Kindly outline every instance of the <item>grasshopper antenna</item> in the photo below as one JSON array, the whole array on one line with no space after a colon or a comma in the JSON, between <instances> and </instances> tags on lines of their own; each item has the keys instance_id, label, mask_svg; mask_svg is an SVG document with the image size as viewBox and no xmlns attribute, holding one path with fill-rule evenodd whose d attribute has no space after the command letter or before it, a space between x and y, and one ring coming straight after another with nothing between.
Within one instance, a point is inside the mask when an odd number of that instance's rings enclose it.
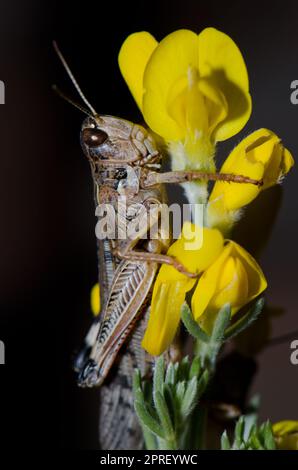
<instances>
[{"instance_id":1,"label":"grasshopper antenna","mask_svg":"<svg viewBox=\"0 0 298 470\"><path fill-rule=\"evenodd\" d=\"M88 110L70 98L60 90L57 86L58 85L53 84L52 87L52 88L55 92L60 97L84 113L90 117L95 117Z\"/></svg>"},{"instance_id":2,"label":"grasshopper antenna","mask_svg":"<svg viewBox=\"0 0 298 470\"><path fill-rule=\"evenodd\" d=\"M97 114L95 110L86 98L76 80L67 63L56 42L57 41L53 41L53 45L54 49L58 56L63 66L72 82L78 93L81 98L86 105L88 107L92 114L92 116L97 116ZM64 94L57 89L57 87L54 87L58 94L72 104L78 108L82 110L84 109L82 108L71 100L67 98Z\"/></svg>"}]
</instances>

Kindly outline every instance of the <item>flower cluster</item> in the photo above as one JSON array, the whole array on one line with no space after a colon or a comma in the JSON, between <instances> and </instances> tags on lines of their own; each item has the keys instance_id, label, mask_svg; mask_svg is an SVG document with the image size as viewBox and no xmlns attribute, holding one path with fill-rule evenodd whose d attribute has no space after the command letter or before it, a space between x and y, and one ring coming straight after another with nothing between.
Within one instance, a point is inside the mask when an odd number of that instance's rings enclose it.
<instances>
[{"instance_id":1,"label":"flower cluster","mask_svg":"<svg viewBox=\"0 0 298 470\"><path fill-rule=\"evenodd\" d=\"M195 319L207 333L211 332L215 316L223 305L230 302L232 315L236 314L240 308L258 296L267 287L267 282L259 266L249 253L236 243L232 241L225 242L220 230L203 228L203 246L198 250L185 250L185 244L189 241L189 237L185 238L185 232L189 232L189 223L185 223L183 229L181 238L174 242L167 253L175 257L180 261L191 271L202 275L197 279L189 278L172 267L165 265L161 267L155 283L152 298L150 316L147 329L142 343L143 347L152 355L159 355L170 345L176 333L180 319L180 311L186 295L196 285L192 298L192 311ZM195 230L194 225L190 229Z\"/></svg>"},{"instance_id":2,"label":"flower cluster","mask_svg":"<svg viewBox=\"0 0 298 470\"><path fill-rule=\"evenodd\" d=\"M198 35L188 30L179 30L170 34L159 43L147 32L134 33L125 40L119 54L119 66L125 80L150 129L163 139L168 148L173 170L195 170L216 172L215 149L217 142L226 140L237 134L247 124L252 108L247 69L240 50L229 36L213 28L206 28ZM256 198L261 191L279 182L288 173L294 162L290 152L284 148L279 137L268 129L259 129L248 136L234 148L221 167L220 172L246 176L264 182L262 187L249 184L244 185L217 181L209 195L207 182L189 182L183 184L188 200L193 203L202 202L206 204L205 225L203 232L203 246L198 250L187 250L185 233L196 228L185 223L181 237L168 249L168 255L175 257L189 270L198 274L198 279L189 278L166 264L161 267L154 286L149 323L142 344L151 355L159 355L168 348L175 336L179 324L181 307L188 292L193 291L191 302L194 319L206 333L210 333L219 311L225 304L229 304L232 316L266 289L267 283L261 268L248 252L236 243L225 238L242 214L242 208Z\"/></svg>"}]
</instances>

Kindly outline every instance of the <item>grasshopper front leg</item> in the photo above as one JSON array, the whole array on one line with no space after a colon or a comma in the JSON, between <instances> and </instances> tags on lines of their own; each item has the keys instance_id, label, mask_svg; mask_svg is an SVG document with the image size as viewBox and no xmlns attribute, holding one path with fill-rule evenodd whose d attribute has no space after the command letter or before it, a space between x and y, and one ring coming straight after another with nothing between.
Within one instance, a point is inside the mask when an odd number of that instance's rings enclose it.
<instances>
[{"instance_id":1,"label":"grasshopper front leg","mask_svg":"<svg viewBox=\"0 0 298 470\"><path fill-rule=\"evenodd\" d=\"M202 181L219 181L232 183L247 184L252 184L258 186L263 186L263 180L255 180L243 175L238 175L227 173L209 173L197 171L174 171L162 173L158 173L153 171L149 171L142 182L142 188L148 188L157 185L167 183L181 183L199 180Z\"/></svg>"}]
</instances>

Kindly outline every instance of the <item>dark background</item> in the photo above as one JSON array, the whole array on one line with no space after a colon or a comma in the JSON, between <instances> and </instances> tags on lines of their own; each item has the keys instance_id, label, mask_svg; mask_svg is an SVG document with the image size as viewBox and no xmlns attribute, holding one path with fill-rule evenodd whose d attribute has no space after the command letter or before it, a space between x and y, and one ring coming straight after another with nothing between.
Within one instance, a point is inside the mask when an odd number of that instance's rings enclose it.
<instances>
[{"instance_id":1,"label":"dark background","mask_svg":"<svg viewBox=\"0 0 298 470\"><path fill-rule=\"evenodd\" d=\"M0 368L1 389L0 420L7 442L32 447L58 448L93 449L97 447L97 391L80 390L76 387L71 368L72 353L80 344L89 322L89 291L96 279L95 223L91 182L88 165L82 154L79 143L79 131L83 115L54 95L50 85L56 83L71 96L76 98L76 94L54 53L51 44L52 38L57 40L87 96L97 111L139 121L141 117L118 70L117 55L122 42L129 33L147 29L159 39L172 31L183 27L199 31L208 26L213 26L229 34L240 47L248 67L253 103L253 115L242 133L218 147L219 155L224 156L243 136L260 127L267 127L278 133L294 155L298 155L297 125L298 107L290 104L290 83L298 77L298 8L295 1L260 1L255 3L235 1L171 1L105 2L99 1L77 2L2 1L0 8L0 78L6 84L6 104L0 107L1 207L1 268L0 279L1 301L0 339L6 343L6 365ZM298 338L296 301L297 283L297 173L295 168L283 186L268 192L249 208L246 222L237 228L237 239L259 259L269 281L267 299L271 310L249 337L239 341L242 350L247 342L255 349L256 333L266 329L273 309L271 338L276 338L258 354L259 370L251 391L262 393L261 419L297 419L298 366L290 365L290 340ZM260 240L267 244L263 251Z\"/></svg>"}]
</instances>

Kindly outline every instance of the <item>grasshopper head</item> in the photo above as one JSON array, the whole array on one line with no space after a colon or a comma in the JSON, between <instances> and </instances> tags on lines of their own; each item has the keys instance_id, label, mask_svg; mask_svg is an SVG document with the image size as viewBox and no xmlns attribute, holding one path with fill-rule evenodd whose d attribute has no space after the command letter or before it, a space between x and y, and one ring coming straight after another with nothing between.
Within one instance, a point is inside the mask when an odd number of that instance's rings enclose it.
<instances>
[{"instance_id":1,"label":"grasshopper head","mask_svg":"<svg viewBox=\"0 0 298 470\"><path fill-rule=\"evenodd\" d=\"M136 163L144 157L138 146L138 142L132 134L134 128L133 124L123 119L117 118L110 116L96 116L88 117L84 120L81 130L81 144L84 152L88 159L94 163L105 167L111 165ZM145 148L143 153L147 153Z\"/></svg>"},{"instance_id":2,"label":"grasshopper head","mask_svg":"<svg viewBox=\"0 0 298 470\"><path fill-rule=\"evenodd\" d=\"M89 160L93 169L98 170L108 168L119 167L127 165L136 166L147 166L148 163L158 163L161 157L156 148L154 140L150 134L142 126L134 124L126 120L110 116L102 116L96 115L93 117L89 116L83 121L80 138L82 147L85 154Z\"/></svg>"}]
</instances>

